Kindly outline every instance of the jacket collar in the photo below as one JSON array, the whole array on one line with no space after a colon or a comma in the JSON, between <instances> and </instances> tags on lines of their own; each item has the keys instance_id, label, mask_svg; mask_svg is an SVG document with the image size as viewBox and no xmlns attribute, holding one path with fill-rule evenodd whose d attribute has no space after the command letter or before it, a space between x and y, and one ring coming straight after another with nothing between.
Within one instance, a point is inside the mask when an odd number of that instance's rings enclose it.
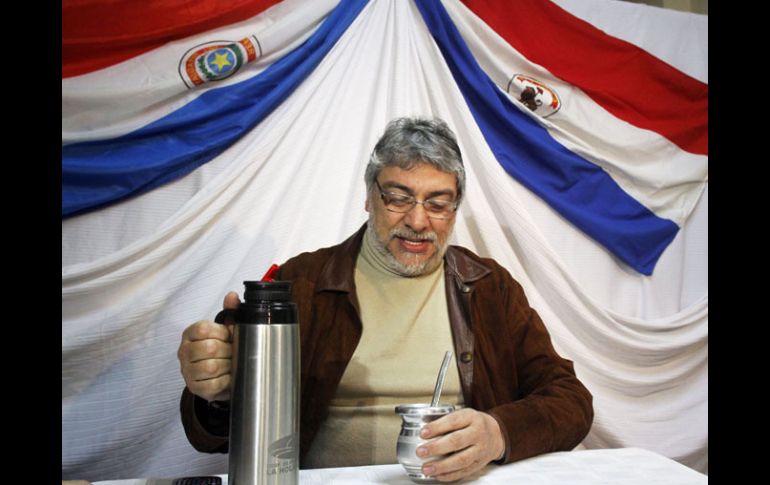
<instances>
[{"instance_id":1,"label":"jacket collar","mask_svg":"<svg viewBox=\"0 0 770 485\"><path fill-rule=\"evenodd\" d=\"M354 276L355 264L358 253L361 247L367 224L365 222L362 227L355 233L339 245L333 248L331 256L325 264L320 274L316 291L338 291L350 293L354 293Z\"/></svg>"},{"instance_id":2,"label":"jacket collar","mask_svg":"<svg viewBox=\"0 0 770 485\"><path fill-rule=\"evenodd\" d=\"M490 269L476 259L472 258L467 254L468 250L457 246L450 246L447 251L444 257L445 265L445 272L456 275L463 284L467 284L475 282L487 275L491 273Z\"/></svg>"},{"instance_id":3,"label":"jacket collar","mask_svg":"<svg viewBox=\"0 0 770 485\"><path fill-rule=\"evenodd\" d=\"M364 223L360 229L346 240L333 249L331 256L325 264L319 277L317 291L337 291L350 293L354 292L354 273L356 260L361 247L364 235L368 224ZM457 246L449 246L444 258L445 264L445 271L454 275L464 284L472 283L482 278L491 272L489 268L467 255L464 249Z\"/></svg>"}]
</instances>

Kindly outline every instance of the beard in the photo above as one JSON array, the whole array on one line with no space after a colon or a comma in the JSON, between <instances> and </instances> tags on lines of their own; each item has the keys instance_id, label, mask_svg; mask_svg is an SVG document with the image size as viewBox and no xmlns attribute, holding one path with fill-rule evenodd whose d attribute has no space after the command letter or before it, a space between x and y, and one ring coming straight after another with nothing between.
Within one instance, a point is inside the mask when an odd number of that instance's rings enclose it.
<instances>
[{"instance_id":1,"label":"beard","mask_svg":"<svg viewBox=\"0 0 770 485\"><path fill-rule=\"evenodd\" d=\"M373 249L381 256L384 263L390 271L405 277L415 277L431 273L439 267L448 246L448 239L442 242L434 231L425 231L418 233L408 228L396 227L389 230L386 240L381 240L375 228L375 223L370 216L365 236ZM387 245L392 240L397 237L413 240L425 240L433 242L436 247L434 254L427 259L411 263L404 263L400 261L392 254Z\"/></svg>"}]
</instances>

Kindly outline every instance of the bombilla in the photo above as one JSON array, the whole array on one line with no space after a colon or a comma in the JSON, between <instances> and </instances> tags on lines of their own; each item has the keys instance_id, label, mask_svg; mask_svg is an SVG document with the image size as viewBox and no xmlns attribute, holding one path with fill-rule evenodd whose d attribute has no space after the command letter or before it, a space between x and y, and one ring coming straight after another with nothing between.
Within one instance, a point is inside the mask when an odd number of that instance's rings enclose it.
<instances>
[{"instance_id":1,"label":"bombilla","mask_svg":"<svg viewBox=\"0 0 770 485\"><path fill-rule=\"evenodd\" d=\"M452 351L446 351L437 379L432 400L431 405L433 407L437 406L439 402L442 390L446 372L452 356Z\"/></svg>"}]
</instances>

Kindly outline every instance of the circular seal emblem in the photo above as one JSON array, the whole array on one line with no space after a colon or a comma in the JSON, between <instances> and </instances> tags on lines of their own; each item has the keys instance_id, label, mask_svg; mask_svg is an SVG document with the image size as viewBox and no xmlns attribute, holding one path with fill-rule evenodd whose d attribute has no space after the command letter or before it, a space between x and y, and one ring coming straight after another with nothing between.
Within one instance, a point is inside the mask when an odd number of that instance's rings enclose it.
<instances>
[{"instance_id":1,"label":"circular seal emblem","mask_svg":"<svg viewBox=\"0 0 770 485\"><path fill-rule=\"evenodd\" d=\"M244 65L255 60L262 55L260 44L255 36L251 36L236 42L224 41L217 41L209 42L192 47L181 58L179 64L179 73L185 85L191 89L207 82L217 81L230 77Z\"/></svg>"},{"instance_id":2,"label":"circular seal emblem","mask_svg":"<svg viewBox=\"0 0 770 485\"><path fill-rule=\"evenodd\" d=\"M529 109L544 117L551 116L559 110L561 106L561 99L554 90L536 79L522 74L514 74L508 84L507 92Z\"/></svg>"},{"instance_id":3,"label":"circular seal emblem","mask_svg":"<svg viewBox=\"0 0 770 485\"><path fill-rule=\"evenodd\" d=\"M236 53L231 46L227 46L217 48L198 59L201 71L206 73L209 78L214 79L222 79L230 75L235 72L238 59Z\"/></svg>"}]
</instances>

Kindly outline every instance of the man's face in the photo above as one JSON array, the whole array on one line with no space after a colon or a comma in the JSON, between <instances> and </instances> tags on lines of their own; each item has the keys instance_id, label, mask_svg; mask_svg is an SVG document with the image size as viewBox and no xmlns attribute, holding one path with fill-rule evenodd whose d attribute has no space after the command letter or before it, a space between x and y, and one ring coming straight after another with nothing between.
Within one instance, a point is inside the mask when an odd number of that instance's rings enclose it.
<instances>
[{"instance_id":1,"label":"man's face","mask_svg":"<svg viewBox=\"0 0 770 485\"><path fill-rule=\"evenodd\" d=\"M366 202L366 209L369 213L369 227L375 237L374 243L377 250L384 255L392 270L404 276L416 276L429 273L439 267L455 222L455 213L448 219L443 220L430 218L421 204L416 204L408 213L395 213L387 210L375 184L368 195ZM431 198L438 198L453 201L457 198L457 177L453 174L444 172L428 164L419 164L407 171L397 167L387 167L381 170L377 179L383 191L414 196L418 202Z\"/></svg>"}]
</instances>

